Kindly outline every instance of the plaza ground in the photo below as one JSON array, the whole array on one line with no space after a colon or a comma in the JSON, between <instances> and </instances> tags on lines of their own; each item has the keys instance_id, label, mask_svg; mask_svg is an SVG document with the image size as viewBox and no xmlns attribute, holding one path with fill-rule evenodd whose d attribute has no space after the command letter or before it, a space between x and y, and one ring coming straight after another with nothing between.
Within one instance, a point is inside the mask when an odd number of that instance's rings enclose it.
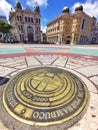
<instances>
[{"instance_id":1,"label":"plaza ground","mask_svg":"<svg viewBox=\"0 0 98 130\"><path fill-rule=\"evenodd\" d=\"M1 42L0 47L0 84L1 88L3 88L5 84L9 79L19 72L26 69L39 66L54 66L68 69L75 73L84 79L87 84L88 89L90 94L90 101L88 109L86 113L82 119L72 127L67 130L98 130L98 45L89 46L85 45L81 46L75 45L57 45L31 44L2 44ZM6 127L12 128L8 126L10 123L9 120L5 127L0 119L0 130L11 130L7 128ZM21 130L21 126L17 126L17 129L14 130ZM2 91L1 90L0 96L2 95ZM57 129L60 130L62 129Z\"/></svg>"}]
</instances>

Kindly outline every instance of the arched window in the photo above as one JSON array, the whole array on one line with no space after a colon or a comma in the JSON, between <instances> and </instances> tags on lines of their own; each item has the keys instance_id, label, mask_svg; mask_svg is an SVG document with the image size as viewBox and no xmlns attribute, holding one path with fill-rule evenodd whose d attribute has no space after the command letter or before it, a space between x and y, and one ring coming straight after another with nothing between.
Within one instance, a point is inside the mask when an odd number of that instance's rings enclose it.
<instances>
[{"instance_id":1,"label":"arched window","mask_svg":"<svg viewBox=\"0 0 98 130\"><path fill-rule=\"evenodd\" d=\"M20 25L18 25L18 29L20 30Z\"/></svg>"},{"instance_id":2,"label":"arched window","mask_svg":"<svg viewBox=\"0 0 98 130\"><path fill-rule=\"evenodd\" d=\"M21 31L23 31L23 26L21 24Z\"/></svg>"},{"instance_id":3,"label":"arched window","mask_svg":"<svg viewBox=\"0 0 98 130\"><path fill-rule=\"evenodd\" d=\"M25 17L25 22L27 22L27 17Z\"/></svg>"},{"instance_id":4,"label":"arched window","mask_svg":"<svg viewBox=\"0 0 98 130\"><path fill-rule=\"evenodd\" d=\"M21 34L20 33L20 42L22 38Z\"/></svg>"},{"instance_id":5,"label":"arched window","mask_svg":"<svg viewBox=\"0 0 98 130\"><path fill-rule=\"evenodd\" d=\"M31 18L31 22L33 23L33 18Z\"/></svg>"},{"instance_id":6,"label":"arched window","mask_svg":"<svg viewBox=\"0 0 98 130\"><path fill-rule=\"evenodd\" d=\"M20 21L22 21L22 16L20 16Z\"/></svg>"},{"instance_id":7,"label":"arched window","mask_svg":"<svg viewBox=\"0 0 98 130\"><path fill-rule=\"evenodd\" d=\"M19 21L19 16L17 14L17 21Z\"/></svg>"},{"instance_id":8,"label":"arched window","mask_svg":"<svg viewBox=\"0 0 98 130\"><path fill-rule=\"evenodd\" d=\"M30 22L30 17L28 17L28 22Z\"/></svg>"},{"instance_id":9,"label":"arched window","mask_svg":"<svg viewBox=\"0 0 98 130\"><path fill-rule=\"evenodd\" d=\"M30 26L27 27L27 32L29 33L33 33L33 28Z\"/></svg>"}]
</instances>

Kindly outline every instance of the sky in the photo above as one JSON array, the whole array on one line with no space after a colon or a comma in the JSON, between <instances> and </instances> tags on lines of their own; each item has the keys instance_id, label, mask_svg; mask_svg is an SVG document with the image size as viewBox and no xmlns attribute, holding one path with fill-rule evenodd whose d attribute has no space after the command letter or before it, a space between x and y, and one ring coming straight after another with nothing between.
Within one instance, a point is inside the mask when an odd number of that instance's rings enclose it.
<instances>
[{"instance_id":1,"label":"sky","mask_svg":"<svg viewBox=\"0 0 98 130\"><path fill-rule=\"evenodd\" d=\"M61 14L64 7L66 6L70 8L70 13L73 13L76 6L79 6L77 5L82 4L83 6L84 12L91 16L92 18L93 16L97 18L98 21L98 0L18 0L21 4L23 9L30 8L33 12L34 8L34 4L37 2L39 4L41 13L41 30L45 32L46 30L47 23L49 22L60 15ZM9 12L11 9L12 8L14 9L16 1L17 0L0 0L0 16L6 16L8 20Z\"/></svg>"}]
</instances>

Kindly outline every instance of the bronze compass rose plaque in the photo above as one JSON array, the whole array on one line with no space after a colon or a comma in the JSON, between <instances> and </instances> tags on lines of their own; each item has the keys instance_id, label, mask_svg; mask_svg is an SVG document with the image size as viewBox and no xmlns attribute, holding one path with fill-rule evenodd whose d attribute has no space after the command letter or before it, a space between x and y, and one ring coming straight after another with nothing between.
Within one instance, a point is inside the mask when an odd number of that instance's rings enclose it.
<instances>
[{"instance_id":1,"label":"bronze compass rose plaque","mask_svg":"<svg viewBox=\"0 0 98 130\"><path fill-rule=\"evenodd\" d=\"M12 78L7 84L4 89L3 94L3 104L6 110L11 116L20 121L26 124L40 126L48 126L60 124L64 123L66 124L66 128L72 125L82 118L81 117L85 114L84 113L87 108L88 101L89 99L89 95L88 90L84 82L76 75L67 70L55 67L39 67L30 69L21 72Z\"/></svg>"}]
</instances>

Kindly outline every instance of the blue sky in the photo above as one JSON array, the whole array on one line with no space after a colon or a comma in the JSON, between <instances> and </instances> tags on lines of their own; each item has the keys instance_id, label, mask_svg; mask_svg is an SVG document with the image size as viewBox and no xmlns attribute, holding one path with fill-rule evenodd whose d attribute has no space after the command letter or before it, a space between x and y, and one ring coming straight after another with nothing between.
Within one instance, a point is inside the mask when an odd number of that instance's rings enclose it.
<instances>
[{"instance_id":1,"label":"blue sky","mask_svg":"<svg viewBox=\"0 0 98 130\"><path fill-rule=\"evenodd\" d=\"M71 14L73 12L75 7L80 3L82 4L84 8L84 13L85 11L88 15L93 16L95 16L98 20L98 0L79 0L81 1L77 0L19 0L22 5L23 9L27 8L28 6L31 10L35 9L32 7L34 7L34 3L37 2L38 2L39 6L40 6L41 14L41 24L42 30L45 30L47 23L55 18L59 15L61 14L62 10L65 6L68 6L70 9ZM8 17L8 14L12 6L12 8L14 8L16 0L0 0L0 15L4 15Z\"/></svg>"}]
</instances>

